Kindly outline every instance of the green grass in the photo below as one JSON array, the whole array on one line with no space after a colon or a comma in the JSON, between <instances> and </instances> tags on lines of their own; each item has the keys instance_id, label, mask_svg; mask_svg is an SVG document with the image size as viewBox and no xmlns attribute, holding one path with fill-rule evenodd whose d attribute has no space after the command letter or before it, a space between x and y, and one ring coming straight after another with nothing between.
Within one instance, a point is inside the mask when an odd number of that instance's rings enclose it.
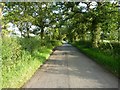
<instances>
[{"instance_id":1,"label":"green grass","mask_svg":"<svg viewBox=\"0 0 120 90\"><path fill-rule=\"evenodd\" d=\"M2 64L2 52L1 54L2 49L1 51L2 45L2 39L0 35L0 90L2 86L2 66L1 68Z\"/></svg>"},{"instance_id":2,"label":"green grass","mask_svg":"<svg viewBox=\"0 0 120 90\"><path fill-rule=\"evenodd\" d=\"M52 51L52 50L55 46L60 45L60 42L58 41L42 41L38 38L14 38L6 37L2 39L3 43L2 41L2 88L19 88L24 85L25 82L30 79L35 72L46 60L49 56Z\"/></svg>"},{"instance_id":3,"label":"green grass","mask_svg":"<svg viewBox=\"0 0 120 90\"><path fill-rule=\"evenodd\" d=\"M119 73L120 59L119 61L120 56L115 55L117 56L115 56L110 54L111 53L106 53L102 51L99 49L97 49L90 47L90 44L87 45L86 43L84 44L78 42L75 42L71 44L73 45L78 48L78 49L89 57L93 59L95 61L100 64L105 68L109 70L111 72L117 76L119 76L120 75Z\"/></svg>"},{"instance_id":4,"label":"green grass","mask_svg":"<svg viewBox=\"0 0 120 90\"><path fill-rule=\"evenodd\" d=\"M27 57L24 57L22 58L26 60L23 61L19 61L16 65L15 63L12 67L9 68L8 66L6 69L4 68L3 85L4 85L3 87L7 88L11 87L9 88L16 88L22 86L29 78L30 80L30 78L34 73L40 65L42 65L49 56L52 50L51 49L53 48L46 49L48 48L44 48L44 50L47 52L41 53L43 52L38 53L39 58L38 56L36 59L36 56L27 55ZM49 53L48 51L49 49ZM37 52L36 53L37 55Z\"/></svg>"}]
</instances>

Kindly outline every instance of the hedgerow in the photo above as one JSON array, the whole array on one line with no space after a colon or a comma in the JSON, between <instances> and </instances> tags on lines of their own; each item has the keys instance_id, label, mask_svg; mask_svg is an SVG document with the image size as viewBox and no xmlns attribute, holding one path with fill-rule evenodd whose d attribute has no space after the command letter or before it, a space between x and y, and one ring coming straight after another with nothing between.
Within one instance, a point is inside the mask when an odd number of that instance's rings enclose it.
<instances>
[{"instance_id":1,"label":"hedgerow","mask_svg":"<svg viewBox=\"0 0 120 90\"><path fill-rule=\"evenodd\" d=\"M44 39L44 41L37 37L27 38L18 38L4 37L2 40L2 88L18 88L22 86L35 72L39 67L41 65L42 65L49 56L52 51L52 50L55 46L60 45L59 41L45 41ZM58 42L58 44L56 43Z\"/></svg>"},{"instance_id":2,"label":"hedgerow","mask_svg":"<svg viewBox=\"0 0 120 90\"><path fill-rule=\"evenodd\" d=\"M84 40L84 43L80 41L78 42L73 42L72 45L73 45L78 48L78 49L89 57L91 58L96 62L100 64L105 68L111 72L115 75L119 77L120 77L120 70L119 65L120 67L120 59L119 61L120 56L117 54L118 52L119 51L115 52L115 50L117 48L113 48L114 52L114 55L112 50L110 53L110 48L108 52L108 50L104 48L104 50L100 48L101 49L96 48L92 48L90 44L90 42L85 42ZM114 47L116 44L115 42L115 44Z\"/></svg>"}]
</instances>

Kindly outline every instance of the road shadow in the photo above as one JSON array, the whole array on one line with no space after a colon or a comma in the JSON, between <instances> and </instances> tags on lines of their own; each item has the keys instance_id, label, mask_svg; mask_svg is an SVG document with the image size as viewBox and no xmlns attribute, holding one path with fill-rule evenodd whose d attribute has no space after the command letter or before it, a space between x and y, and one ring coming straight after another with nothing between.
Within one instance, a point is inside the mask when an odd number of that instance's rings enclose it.
<instances>
[{"instance_id":1,"label":"road shadow","mask_svg":"<svg viewBox=\"0 0 120 90\"><path fill-rule=\"evenodd\" d=\"M75 79L85 80L87 85L88 83L93 83L92 85L95 87L95 85L93 85L94 84L96 84L96 86L97 88L97 85L99 89L100 87L107 88L117 88L118 86L118 82L116 77L115 77L106 70L105 70L98 65L90 59L83 54L77 51L80 51L74 47L70 46L63 46L61 47L57 47L56 49L49 59L45 64L45 67L43 64L43 68L42 66L41 71L42 71L46 73L58 75L62 75L70 77L75 77ZM80 57L81 56L83 57ZM88 86L89 88L89 85Z\"/></svg>"}]
</instances>

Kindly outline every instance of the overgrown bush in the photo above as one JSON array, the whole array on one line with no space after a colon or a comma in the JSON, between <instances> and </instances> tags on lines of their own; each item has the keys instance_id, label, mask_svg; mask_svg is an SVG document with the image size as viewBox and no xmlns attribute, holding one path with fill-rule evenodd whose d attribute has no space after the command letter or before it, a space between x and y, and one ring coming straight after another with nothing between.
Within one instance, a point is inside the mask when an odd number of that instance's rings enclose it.
<instances>
[{"instance_id":1,"label":"overgrown bush","mask_svg":"<svg viewBox=\"0 0 120 90\"><path fill-rule=\"evenodd\" d=\"M49 42L53 45L57 45L55 46L61 45L61 42L58 40L52 40Z\"/></svg>"},{"instance_id":2,"label":"overgrown bush","mask_svg":"<svg viewBox=\"0 0 120 90\"><path fill-rule=\"evenodd\" d=\"M55 44L59 41L52 43L54 42L48 41L43 41L38 38L39 37L25 38L18 38L4 37L2 40L2 88L18 88L20 87L32 76L39 66L45 62L46 58L48 58L50 54L51 53L53 48L59 44Z\"/></svg>"},{"instance_id":3,"label":"overgrown bush","mask_svg":"<svg viewBox=\"0 0 120 90\"><path fill-rule=\"evenodd\" d=\"M115 42L111 42L107 43L108 42L104 43L101 43L99 48L104 51L107 52L111 53L113 55L120 55L120 43Z\"/></svg>"}]
</instances>

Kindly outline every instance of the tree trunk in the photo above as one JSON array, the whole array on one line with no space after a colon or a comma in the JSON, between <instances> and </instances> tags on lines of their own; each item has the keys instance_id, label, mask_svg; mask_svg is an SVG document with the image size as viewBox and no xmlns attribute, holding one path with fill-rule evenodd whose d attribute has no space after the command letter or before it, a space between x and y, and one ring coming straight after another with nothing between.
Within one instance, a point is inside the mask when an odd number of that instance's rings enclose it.
<instances>
[{"instance_id":1,"label":"tree trunk","mask_svg":"<svg viewBox=\"0 0 120 90\"><path fill-rule=\"evenodd\" d=\"M30 34L29 28L27 28L27 38L30 38L29 34Z\"/></svg>"},{"instance_id":2,"label":"tree trunk","mask_svg":"<svg viewBox=\"0 0 120 90\"><path fill-rule=\"evenodd\" d=\"M84 33L86 32L82 33L82 41L86 41L86 33Z\"/></svg>"},{"instance_id":3,"label":"tree trunk","mask_svg":"<svg viewBox=\"0 0 120 90\"><path fill-rule=\"evenodd\" d=\"M93 25L92 30L93 28L92 33L92 47L94 48L98 48L99 46L100 37L101 29L100 24L98 23L95 24L94 22L93 24L92 27Z\"/></svg>"},{"instance_id":4,"label":"tree trunk","mask_svg":"<svg viewBox=\"0 0 120 90\"><path fill-rule=\"evenodd\" d=\"M1 35L2 27L2 9L4 5L4 3L0 3L0 33Z\"/></svg>"},{"instance_id":5,"label":"tree trunk","mask_svg":"<svg viewBox=\"0 0 120 90\"><path fill-rule=\"evenodd\" d=\"M1 23L2 21L1 22L2 15L2 5L0 3L0 21ZM0 33L2 29L1 28L2 27L1 24L0 22L0 25Z\"/></svg>"},{"instance_id":6,"label":"tree trunk","mask_svg":"<svg viewBox=\"0 0 120 90\"><path fill-rule=\"evenodd\" d=\"M22 31L20 27L20 31L21 37L22 39Z\"/></svg>"},{"instance_id":7,"label":"tree trunk","mask_svg":"<svg viewBox=\"0 0 120 90\"><path fill-rule=\"evenodd\" d=\"M41 34L41 39L43 39L44 33L44 28L41 28L41 32L40 36Z\"/></svg>"}]
</instances>

